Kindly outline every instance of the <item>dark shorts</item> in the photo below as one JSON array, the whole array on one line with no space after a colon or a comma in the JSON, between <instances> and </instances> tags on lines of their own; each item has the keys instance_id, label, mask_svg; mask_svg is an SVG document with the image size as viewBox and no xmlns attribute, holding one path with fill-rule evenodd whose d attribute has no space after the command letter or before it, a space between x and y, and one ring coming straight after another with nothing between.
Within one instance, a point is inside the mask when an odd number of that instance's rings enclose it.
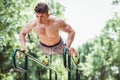
<instances>
[{"instance_id":1,"label":"dark shorts","mask_svg":"<svg viewBox=\"0 0 120 80\"><path fill-rule=\"evenodd\" d=\"M38 44L39 49L46 55L57 54L63 54L63 49L65 45L63 40L64 39L60 38L60 41L56 44L52 46L48 46L40 42Z\"/></svg>"}]
</instances>

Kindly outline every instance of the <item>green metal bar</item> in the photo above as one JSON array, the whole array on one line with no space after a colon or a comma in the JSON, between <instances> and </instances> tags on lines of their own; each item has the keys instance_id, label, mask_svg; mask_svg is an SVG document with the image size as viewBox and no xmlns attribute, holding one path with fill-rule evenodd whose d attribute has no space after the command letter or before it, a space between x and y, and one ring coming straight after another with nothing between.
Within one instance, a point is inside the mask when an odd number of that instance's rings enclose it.
<instances>
[{"instance_id":1,"label":"green metal bar","mask_svg":"<svg viewBox=\"0 0 120 80\"><path fill-rule=\"evenodd\" d=\"M80 80L80 74L77 68L76 70L76 80Z\"/></svg>"},{"instance_id":2,"label":"green metal bar","mask_svg":"<svg viewBox=\"0 0 120 80\"><path fill-rule=\"evenodd\" d=\"M68 58L68 68L71 70L71 59L69 55ZM72 71L68 71L68 80L71 80L71 72Z\"/></svg>"},{"instance_id":3,"label":"green metal bar","mask_svg":"<svg viewBox=\"0 0 120 80\"><path fill-rule=\"evenodd\" d=\"M77 67L76 72L76 80L80 80L80 71ZM80 62L80 52L78 52L79 54L79 64Z\"/></svg>"},{"instance_id":4,"label":"green metal bar","mask_svg":"<svg viewBox=\"0 0 120 80\"><path fill-rule=\"evenodd\" d=\"M45 68L50 70L56 73L55 77L56 76L57 78L57 71L52 68L49 66L44 65L44 64L37 59L30 55L26 53L24 54L27 55L30 59L39 64ZM54 79L57 80L57 79L58 78ZM51 80L52 80L52 79L51 78Z\"/></svg>"},{"instance_id":5,"label":"green metal bar","mask_svg":"<svg viewBox=\"0 0 120 80\"><path fill-rule=\"evenodd\" d=\"M63 50L63 57L64 67L65 67L67 71L71 71L68 67L67 60L67 56L68 54L67 53L68 51L66 47L64 47Z\"/></svg>"},{"instance_id":6,"label":"green metal bar","mask_svg":"<svg viewBox=\"0 0 120 80\"><path fill-rule=\"evenodd\" d=\"M55 70L49 66L44 65L44 64L34 57L27 53L24 54L27 55L29 58L30 59L35 62L39 64L45 68L50 70L50 69L56 73L56 70Z\"/></svg>"},{"instance_id":7,"label":"green metal bar","mask_svg":"<svg viewBox=\"0 0 120 80\"><path fill-rule=\"evenodd\" d=\"M52 80L52 70L50 68L49 72L50 76L49 74L49 79ZM50 65L52 62L52 55L50 55Z\"/></svg>"},{"instance_id":8,"label":"green metal bar","mask_svg":"<svg viewBox=\"0 0 120 80\"><path fill-rule=\"evenodd\" d=\"M15 49L12 54L12 64L14 69L20 72L26 72L28 71L24 69L16 66L16 58L15 57L18 50L19 49Z\"/></svg>"},{"instance_id":9,"label":"green metal bar","mask_svg":"<svg viewBox=\"0 0 120 80\"><path fill-rule=\"evenodd\" d=\"M52 70L50 68L49 72L50 70L49 80L52 80Z\"/></svg>"},{"instance_id":10,"label":"green metal bar","mask_svg":"<svg viewBox=\"0 0 120 80\"><path fill-rule=\"evenodd\" d=\"M78 66L75 62L72 56L71 58L72 62L76 70L76 80L80 80L80 73L79 75L80 69L78 67ZM80 61L80 58L79 59Z\"/></svg>"},{"instance_id":11,"label":"green metal bar","mask_svg":"<svg viewBox=\"0 0 120 80\"><path fill-rule=\"evenodd\" d=\"M80 69L78 67L78 66L74 61L73 57L71 57L71 60L74 66L74 68L79 70L80 71Z\"/></svg>"},{"instance_id":12,"label":"green metal bar","mask_svg":"<svg viewBox=\"0 0 120 80\"><path fill-rule=\"evenodd\" d=\"M57 74L55 72L55 80L57 80Z\"/></svg>"},{"instance_id":13,"label":"green metal bar","mask_svg":"<svg viewBox=\"0 0 120 80\"><path fill-rule=\"evenodd\" d=\"M63 57L64 67L66 68L67 67L66 56L67 52L67 48L65 46L63 49Z\"/></svg>"},{"instance_id":14,"label":"green metal bar","mask_svg":"<svg viewBox=\"0 0 120 80\"><path fill-rule=\"evenodd\" d=\"M77 64L75 62L73 58L74 57L72 57L68 55L68 80L71 80L71 60L73 64L75 69L76 69L76 80L80 80L80 74L79 73L80 69L79 69ZM67 49L68 48L64 47L63 52L63 59L65 68L67 68L67 64L66 59L67 61L66 57L67 53ZM80 61L80 56L79 58ZM78 54L80 55L80 53Z\"/></svg>"},{"instance_id":15,"label":"green metal bar","mask_svg":"<svg viewBox=\"0 0 120 80\"><path fill-rule=\"evenodd\" d=\"M43 67L47 69L52 70L54 72L55 72L56 75L55 76L56 79L54 80L57 80L57 71L53 69L49 66L44 65L44 64L34 57L27 53L24 53L18 49L15 49L12 55L12 62L13 66L15 69L16 70L22 72L27 72L27 70L20 68L16 66L16 61L15 57L17 52L18 51L23 54L27 56L28 56L28 58L35 62L39 64Z\"/></svg>"},{"instance_id":16,"label":"green metal bar","mask_svg":"<svg viewBox=\"0 0 120 80\"><path fill-rule=\"evenodd\" d=\"M63 52L63 58L64 66L68 71L68 80L71 80L71 59L69 55L68 56L68 67L67 65L67 61L66 63L67 59L66 56L67 58L66 54L67 56L67 49L68 48L64 47Z\"/></svg>"},{"instance_id":17,"label":"green metal bar","mask_svg":"<svg viewBox=\"0 0 120 80\"><path fill-rule=\"evenodd\" d=\"M28 56L25 56L25 61L24 65L26 66L24 66L25 68L23 69L28 70ZM28 79L27 75L29 74L25 73L24 74L24 80L28 80Z\"/></svg>"}]
</instances>

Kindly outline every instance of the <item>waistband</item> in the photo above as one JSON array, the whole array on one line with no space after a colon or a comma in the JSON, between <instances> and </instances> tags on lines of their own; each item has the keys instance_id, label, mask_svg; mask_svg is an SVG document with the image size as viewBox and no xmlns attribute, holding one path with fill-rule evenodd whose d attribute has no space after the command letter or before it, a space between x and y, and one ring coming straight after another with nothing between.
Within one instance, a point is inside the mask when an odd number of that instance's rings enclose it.
<instances>
[{"instance_id":1,"label":"waistband","mask_svg":"<svg viewBox=\"0 0 120 80\"><path fill-rule=\"evenodd\" d=\"M54 47L60 44L62 40L61 37L60 38L59 42L53 45L49 46L41 42L39 43L43 46L48 47Z\"/></svg>"}]
</instances>

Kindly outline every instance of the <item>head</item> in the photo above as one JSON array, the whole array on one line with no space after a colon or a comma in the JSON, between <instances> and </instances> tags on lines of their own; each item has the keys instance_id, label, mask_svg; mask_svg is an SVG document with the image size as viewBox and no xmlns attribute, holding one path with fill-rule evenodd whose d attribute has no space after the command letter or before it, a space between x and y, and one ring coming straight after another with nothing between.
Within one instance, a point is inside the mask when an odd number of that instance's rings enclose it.
<instances>
[{"instance_id":1,"label":"head","mask_svg":"<svg viewBox=\"0 0 120 80\"><path fill-rule=\"evenodd\" d=\"M47 20L49 16L48 11L48 5L44 3L38 3L35 8L34 11L35 9L35 14L38 22L42 24L48 23L47 22Z\"/></svg>"}]
</instances>

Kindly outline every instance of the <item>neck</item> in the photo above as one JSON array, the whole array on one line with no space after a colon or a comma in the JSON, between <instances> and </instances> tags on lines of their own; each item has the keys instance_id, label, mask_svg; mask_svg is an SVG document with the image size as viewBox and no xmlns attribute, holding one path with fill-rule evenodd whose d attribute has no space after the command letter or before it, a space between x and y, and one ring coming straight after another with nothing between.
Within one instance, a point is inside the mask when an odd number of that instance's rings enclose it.
<instances>
[{"instance_id":1,"label":"neck","mask_svg":"<svg viewBox=\"0 0 120 80\"><path fill-rule=\"evenodd\" d=\"M45 25L49 25L49 20L48 18L44 24Z\"/></svg>"}]
</instances>

